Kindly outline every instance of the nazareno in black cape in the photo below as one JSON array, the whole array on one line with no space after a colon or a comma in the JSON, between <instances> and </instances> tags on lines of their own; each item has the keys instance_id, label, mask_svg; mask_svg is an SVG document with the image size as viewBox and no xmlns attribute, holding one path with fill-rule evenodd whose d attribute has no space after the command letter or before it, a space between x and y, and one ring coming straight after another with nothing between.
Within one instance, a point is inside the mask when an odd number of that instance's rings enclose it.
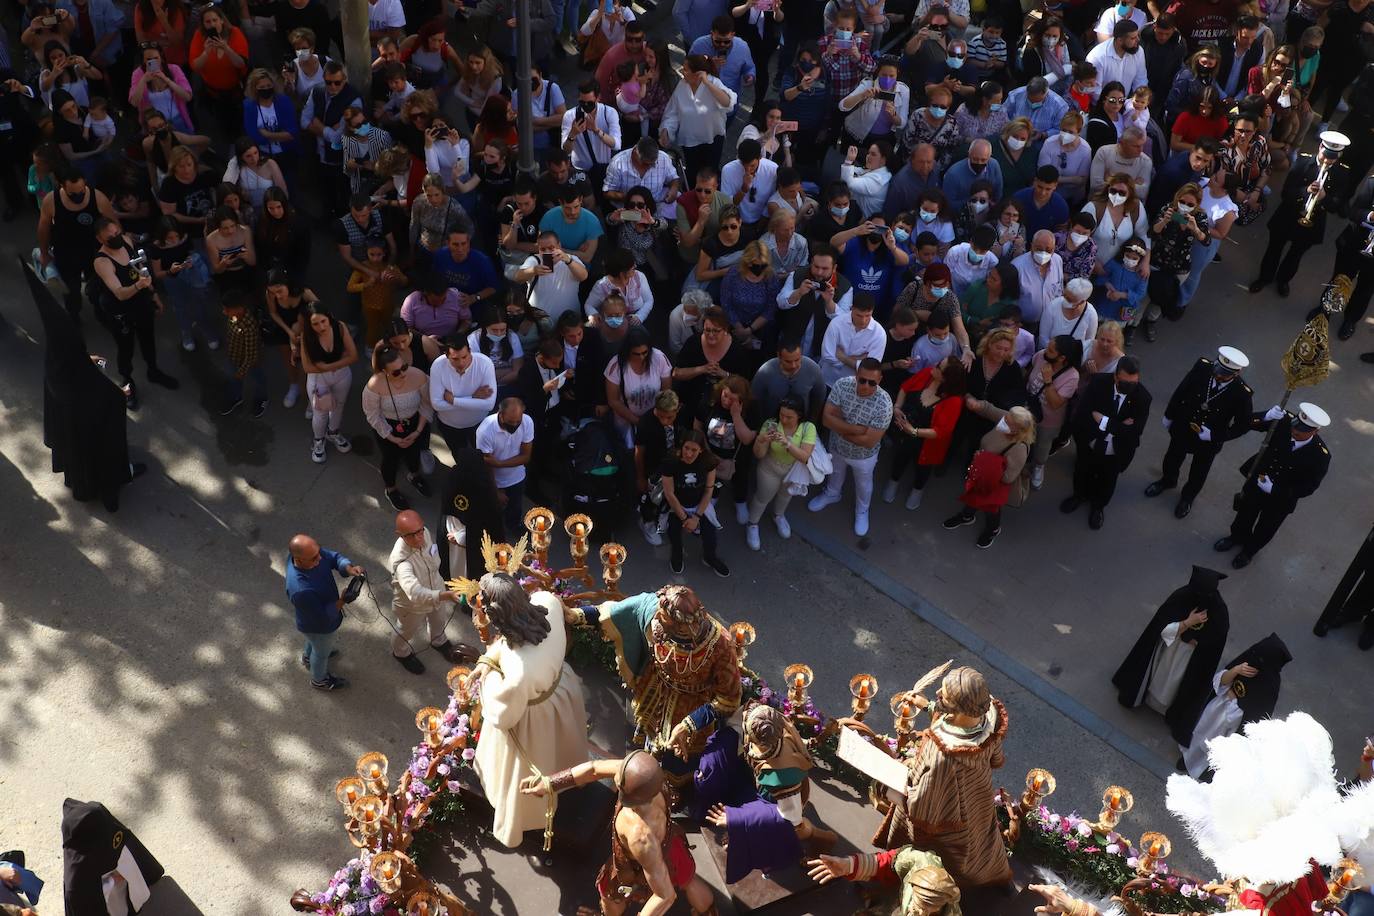
<instances>
[{"instance_id":1,"label":"nazareno in black cape","mask_svg":"<svg viewBox=\"0 0 1374 916\"><path fill-rule=\"evenodd\" d=\"M111 512L117 510L120 488L132 479L127 446L125 397L121 389L92 362L80 329L48 288L21 259L22 269L43 324L45 337L43 439L50 452L53 473L64 473L64 482L78 502L100 499Z\"/></svg>"},{"instance_id":2,"label":"nazareno in black cape","mask_svg":"<svg viewBox=\"0 0 1374 916\"><path fill-rule=\"evenodd\" d=\"M109 913L103 888L103 877L118 868L128 881L128 859L122 869L119 863L126 850L132 858L132 864L150 889L164 874L164 868L128 828L116 818L99 802L83 802L69 798L63 803L62 832L64 867L64 900L66 913L87 916L102 916ZM127 912L137 912L131 905Z\"/></svg>"},{"instance_id":3,"label":"nazareno in black cape","mask_svg":"<svg viewBox=\"0 0 1374 916\"><path fill-rule=\"evenodd\" d=\"M494 481L481 453L473 448L463 448L454 456L455 464L447 473L441 493L440 510L433 539L439 546L440 570L445 579L454 577L450 567L445 517L452 514L466 527L467 578L479 579L486 571L481 551L482 533L487 533L495 543L506 542L501 510Z\"/></svg>"},{"instance_id":4,"label":"nazareno in black cape","mask_svg":"<svg viewBox=\"0 0 1374 916\"><path fill-rule=\"evenodd\" d=\"M1258 670L1253 678L1238 677L1233 681L1238 703L1242 711L1242 725L1271 716L1276 708L1281 682L1281 670L1292 658L1287 646L1276 633L1271 633L1219 668L1222 672L1245 662ZM1191 745L1192 731L1207 705L1216 695L1210 684L1204 692L1191 698L1192 704L1188 744L1179 743L1185 746ZM1180 702L1185 698L1180 690Z\"/></svg>"},{"instance_id":5,"label":"nazareno in black cape","mask_svg":"<svg viewBox=\"0 0 1374 916\"><path fill-rule=\"evenodd\" d=\"M1158 609L1113 677L1112 682L1118 689L1118 699L1123 706L1132 707L1150 677L1152 660L1163 629L1170 624L1182 621L1195 609L1207 611L1208 621L1198 628L1184 632L1179 638L1195 645L1174 700L1164 716L1175 738L1181 745L1188 746L1201 707L1194 709L1196 697L1210 695L1212 679L1216 672L1229 633L1229 614L1227 606L1219 591L1219 582L1228 577L1221 572L1195 565L1189 583L1173 592Z\"/></svg>"}]
</instances>

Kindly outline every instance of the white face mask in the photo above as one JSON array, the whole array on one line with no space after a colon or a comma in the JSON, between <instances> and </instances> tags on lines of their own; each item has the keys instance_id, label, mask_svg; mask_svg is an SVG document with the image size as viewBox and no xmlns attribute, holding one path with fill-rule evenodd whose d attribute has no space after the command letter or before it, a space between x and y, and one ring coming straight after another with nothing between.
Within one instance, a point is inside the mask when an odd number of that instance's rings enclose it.
<instances>
[{"instance_id":1,"label":"white face mask","mask_svg":"<svg viewBox=\"0 0 1374 916\"><path fill-rule=\"evenodd\" d=\"M1069 235L1074 244L1080 246L1089 240L1090 236L1087 234L1074 232Z\"/></svg>"},{"instance_id":2,"label":"white face mask","mask_svg":"<svg viewBox=\"0 0 1374 916\"><path fill-rule=\"evenodd\" d=\"M1009 149L1016 151L1023 149L1028 142L1018 137L1012 136L1007 139L1007 145Z\"/></svg>"},{"instance_id":3,"label":"white face mask","mask_svg":"<svg viewBox=\"0 0 1374 916\"><path fill-rule=\"evenodd\" d=\"M1052 257L1052 252L1040 251L1033 251L1033 260L1039 265L1043 266L1049 264Z\"/></svg>"},{"instance_id":4,"label":"white face mask","mask_svg":"<svg viewBox=\"0 0 1374 916\"><path fill-rule=\"evenodd\" d=\"M1132 270L1137 268L1141 259L1136 257L1123 258L1123 264L1127 269Z\"/></svg>"},{"instance_id":5,"label":"white face mask","mask_svg":"<svg viewBox=\"0 0 1374 916\"><path fill-rule=\"evenodd\" d=\"M1068 131L1061 131L1059 134L1060 142L1062 146L1070 146L1075 143L1078 137L1078 134Z\"/></svg>"},{"instance_id":6,"label":"white face mask","mask_svg":"<svg viewBox=\"0 0 1374 916\"><path fill-rule=\"evenodd\" d=\"M1178 213L1186 214L1191 212L1196 208L1192 205L1181 203L1177 204Z\"/></svg>"},{"instance_id":7,"label":"white face mask","mask_svg":"<svg viewBox=\"0 0 1374 916\"><path fill-rule=\"evenodd\" d=\"M1108 199L1111 205L1116 206L1121 206L1127 201L1127 196L1119 193L1108 193Z\"/></svg>"},{"instance_id":8,"label":"white face mask","mask_svg":"<svg viewBox=\"0 0 1374 916\"><path fill-rule=\"evenodd\" d=\"M989 205L987 201L976 200L972 202L972 208L975 213L980 214L984 212L988 209Z\"/></svg>"},{"instance_id":9,"label":"white face mask","mask_svg":"<svg viewBox=\"0 0 1374 916\"><path fill-rule=\"evenodd\" d=\"M1283 93L1278 98L1278 105L1285 109L1290 108L1293 103L1289 94Z\"/></svg>"},{"instance_id":10,"label":"white face mask","mask_svg":"<svg viewBox=\"0 0 1374 916\"><path fill-rule=\"evenodd\" d=\"M1011 435L1012 431L1005 416L997 422L995 429L1004 435Z\"/></svg>"}]
</instances>

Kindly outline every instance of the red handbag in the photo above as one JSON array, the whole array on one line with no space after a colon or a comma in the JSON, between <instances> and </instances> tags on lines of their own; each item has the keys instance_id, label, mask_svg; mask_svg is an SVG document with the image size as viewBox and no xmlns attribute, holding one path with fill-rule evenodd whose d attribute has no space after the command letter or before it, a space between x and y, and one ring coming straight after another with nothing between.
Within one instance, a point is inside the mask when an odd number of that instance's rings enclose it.
<instances>
[{"instance_id":1,"label":"red handbag","mask_svg":"<svg viewBox=\"0 0 1374 916\"><path fill-rule=\"evenodd\" d=\"M1006 452L1017 443L1013 444L1000 453L980 449L974 455L967 471L961 501L972 509L989 512L999 512L1007 503L1010 495L1010 485L1002 481L1007 467Z\"/></svg>"}]
</instances>

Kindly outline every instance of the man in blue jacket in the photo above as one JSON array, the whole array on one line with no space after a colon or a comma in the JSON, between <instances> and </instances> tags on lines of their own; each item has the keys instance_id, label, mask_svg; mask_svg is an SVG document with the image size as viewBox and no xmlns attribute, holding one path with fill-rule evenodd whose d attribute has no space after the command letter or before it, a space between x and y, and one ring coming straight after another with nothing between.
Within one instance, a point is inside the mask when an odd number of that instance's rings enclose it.
<instances>
[{"instance_id":1,"label":"man in blue jacket","mask_svg":"<svg viewBox=\"0 0 1374 916\"><path fill-rule=\"evenodd\" d=\"M334 571L346 576L359 576L365 574L363 568L337 552L322 547L309 535L299 534L290 540L286 577L287 594L295 609L296 627L306 640L301 662L311 670L311 686L323 690L336 690L349 686L348 679L329 674L329 659L338 653L332 647L343 618L343 601L337 588Z\"/></svg>"}]
</instances>

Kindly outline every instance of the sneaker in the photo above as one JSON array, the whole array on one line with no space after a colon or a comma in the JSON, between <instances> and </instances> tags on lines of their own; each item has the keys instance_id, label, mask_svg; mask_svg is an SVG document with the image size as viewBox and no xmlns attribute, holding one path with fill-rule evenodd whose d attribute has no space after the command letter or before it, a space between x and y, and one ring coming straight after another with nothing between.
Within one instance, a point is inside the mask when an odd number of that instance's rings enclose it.
<instances>
[{"instance_id":1,"label":"sneaker","mask_svg":"<svg viewBox=\"0 0 1374 916\"><path fill-rule=\"evenodd\" d=\"M413 654L405 656L399 656L393 655L393 657L404 669L413 674L419 675L424 673L425 669L424 664Z\"/></svg>"},{"instance_id":2,"label":"sneaker","mask_svg":"<svg viewBox=\"0 0 1374 916\"><path fill-rule=\"evenodd\" d=\"M298 401L300 394L300 386L296 384L289 385L287 392L282 401L284 407L289 409L295 406Z\"/></svg>"},{"instance_id":3,"label":"sneaker","mask_svg":"<svg viewBox=\"0 0 1374 916\"><path fill-rule=\"evenodd\" d=\"M1032 490L1039 490L1043 484L1044 476L1044 465L1036 465L1032 467L1030 474L1030 486Z\"/></svg>"},{"instance_id":4,"label":"sneaker","mask_svg":"<svg viewBox=\"0 0 1374 916\"><path fill-rule=\"evenodd\" d=\"M437 461L431 450L427 449L420 454L420 460L422 472L427 475L433 475L437 467Z\"/></svg>"},{"instance_id":5,"label":"sneaker","mask_svg":"<svg viewBox=\"0 0 1374 916\"><path fill-rule=\"evenodd\" d=\"M981 549L985 549L991 546L1000 532L1000 527L989 530L985 530L979 537L976 542L976 546Z\"/></svg>"},{"instance_id":6,"label":"sneaker","mask_svg":"<svg viewBox=\"0 0 1374 916\"><path fill-rule=\"evenodd\" d=\"M746 529L746 542L748 547L755 551L761 550L761 544L758 524L749 524Z\"/></svg>"},{"instance_id":7,"label":"sneaker","mask_svg":"<svg viewBox=\"0 0 1374 916\"><path fill-rule=\"evenodd\" d=\"M267 411L268 407L268 403L266 399L260 399L255 406L252 415L254 419L261 419Z\"/></svg>"},{"instance_id":8,"label":"sneaker","mask_svg":"<svg viewBox=\"0 0 1374 916\"><path fill-rule=\"evenodd\" d=\"M942 523L942 527L948 530L952 530L964 526L973 524L976 520L976 516L972 514L965 515L964 513L960 512L948 518Z\"/></svg>"},{"instance_id":9,"label":"sneaker","mask_svg":"<svg viewBox=\"0 0 1374 916\"><path fill-rule=\"evenodd\" d=\"M431 494L431 490L427 480L423 477L419 475L408 475L407 480L419 495L427 497Z\"/></svg>"},{"instance_id":10,"label":"sneaker","mask_svg":"<svg viewBox=\"0 0 1374 916\"><path fill-rule=\"evenodd\" d=\"M869 530L869 515L867 511L862 512L856 512L854 524L854 531L857 537L863 537L867 535Z\"/></svg>"},{"instance_id":11,"label":"sneaker","mask_svg":"<svg viewBox=\"0 0 1374 916\"><path fill-rule=\"evenodd\" d=\"M221 345L221 341L216 338L207 341L207 347L212 351L218 350Z\"/></svg>"},{"instance_id":12,"label":"sneaker","mask_svg":"<svg viewBox=\"0 0 1374 916\"><path fill-rule=\"evenodd\" d=\"M809 511L814 512L818 512L839 501L839 497L830 495L828 492L823 492L809 501L807 505Z\"/></svg>"},{"instance_id":13,"label":"sneaker","mask_svg":"<svg viewBox=\"0 0 1374 916\"><path fill-rule=\"evenodd\" d=\"M784 515L776 515L772 518L779 535L783 539L789 539L792 534L790 524Z\"/></svg>"},{"instance_id":14,"label":"sneaker","mask_svg":"<svg viewBox=\"0 0 1374 916\"><path fill-rule=\"evenodd\" d=\"M316 463L325 463L327 458L325 448L325 440L322 438L313 440L311 455L312 460Z\"/></svg>"},{"instance_id":15,"label":"sneaker","mask_svg":"<svg viewBox=\"0 0 1374 916\"><path fill-rule=\"evenodd\" d=\"M244 403L242 398L238 398L226 405L220 412L220 416L228 416L234 413Z\"/></svg>"},{"instance_id":16,"label":"sneaker","mask_svg":"<svg viewBox=\"0 0 1374 916\"><path fill-rule=\"evenodd\" d=\"M181 345L184 351L193 353L196 348L196 344L194 339L188 336L184 336L182 339Z\"/></svg>"},{"instance_id":17,"label":"sneaker","mask_svg":"<svg viewBox=\"0 0 1374 916\"><path fill-rule=\"evenodd\" d=\"M747 503L741 502L735 502L737 524L744 526L749 524L749 515Z\"/></svg>"},{"instance_id":18,"label":"sneaker","mask_svg":"<svg viewBox=\"0 0 1374 916\"><path fill-rule=\"evenodd\" d=\"M662 543L662 538L658 530L656 522L641 521L640 526L646 542L651 546L660 546Z\"/></svg>"},{"instance_id":19,"label":"sneaker","mask_svg":"<svg viewBox=\"0 0 1374 916\"><path fill-rule=\"evenodd\" d=\"M348 438L340 433L336 432L331 432L327 434L328 441L341 453L346 453L350 451L352 447Z\"/></svg>"},{"instance_id":20,"label":"sneaker","mask_svg":"<svg viewBox=\"0 0 1374 916\"><path fill-rule=\"evenodd\" d=\"M921 506L923 495L923 490L919 489L913 488L908 495L904 503L906 510L915 510Z\"/></svg>"},{"instance_id":21,"label":"sneaker","mask_svg":"<svg viewBox=\"0 0 1374 916\"><path fill-rule=\"evenodd\" d=\"M405 497L398 489L385 490L385 494L389 502L398 512L408 510L411 506Z\"/></svg>"},{"instance_id":22,"label":"sneaker","mask_svg":"<svg viewBox=\"0 0 1374 916\"><path fill-rule=\"evenodd\" d=\"M718 558L707 558L703 557L703 564L714 571L717 576L723 578L728 578L730 574L729 568L723 561Z\"/></svg>"},{"instance_id":23,"label":"sneaker","mask_svg":"<svg viewBox=\"0 0 1374 916\"><path fill-rule=\"evenodd\" d=\"M304 410L304 416L307 421L313 420L313 410L311 406L307 404Z\"/></svg>"},{"instance_id":24,"label":"sneaker","mask_svg":"<svg viewBox=\"0 0 1374 916\"><path fill-rule=\"evenodd\" d=\"M718 530L723 529L716 512L716 507L713 502L703 514L703 517ZM699 528L698 531L693 533L699 533Z\"/></svg>"},{"instance_id":25,"label":"sneaker","mask_svg":"<svg viewBox=\"0 0 1374 916\"><path fill-rule=\"evenodd\" d=\"M894 480L889 480L884 486L882 493L882 499L884 503L891 504L895 502L898 491L898 481Z\"/></svg>"},{"instance_id":26,"label":"sneaker","mask_svg":"<svg viewBox=\"0 0 1374 916\"><path fill-rule=\"evenodd\" d=\"M347 688L350 685L348 679L335 675L331 675L321 682L311 681L311 686L318 690L331 691Z\"/></svg>"},{"instance_id":27,"label":"sneaker","mask_svg":"<svg viewBox=\"0 0 1374 916\"><path fill-rule=\"evenodd\" d=\"M670 568L674 574L682 574L684 570L684 562L683 557L680 553L670 557Z\"/></svg>"}]
</instances>

